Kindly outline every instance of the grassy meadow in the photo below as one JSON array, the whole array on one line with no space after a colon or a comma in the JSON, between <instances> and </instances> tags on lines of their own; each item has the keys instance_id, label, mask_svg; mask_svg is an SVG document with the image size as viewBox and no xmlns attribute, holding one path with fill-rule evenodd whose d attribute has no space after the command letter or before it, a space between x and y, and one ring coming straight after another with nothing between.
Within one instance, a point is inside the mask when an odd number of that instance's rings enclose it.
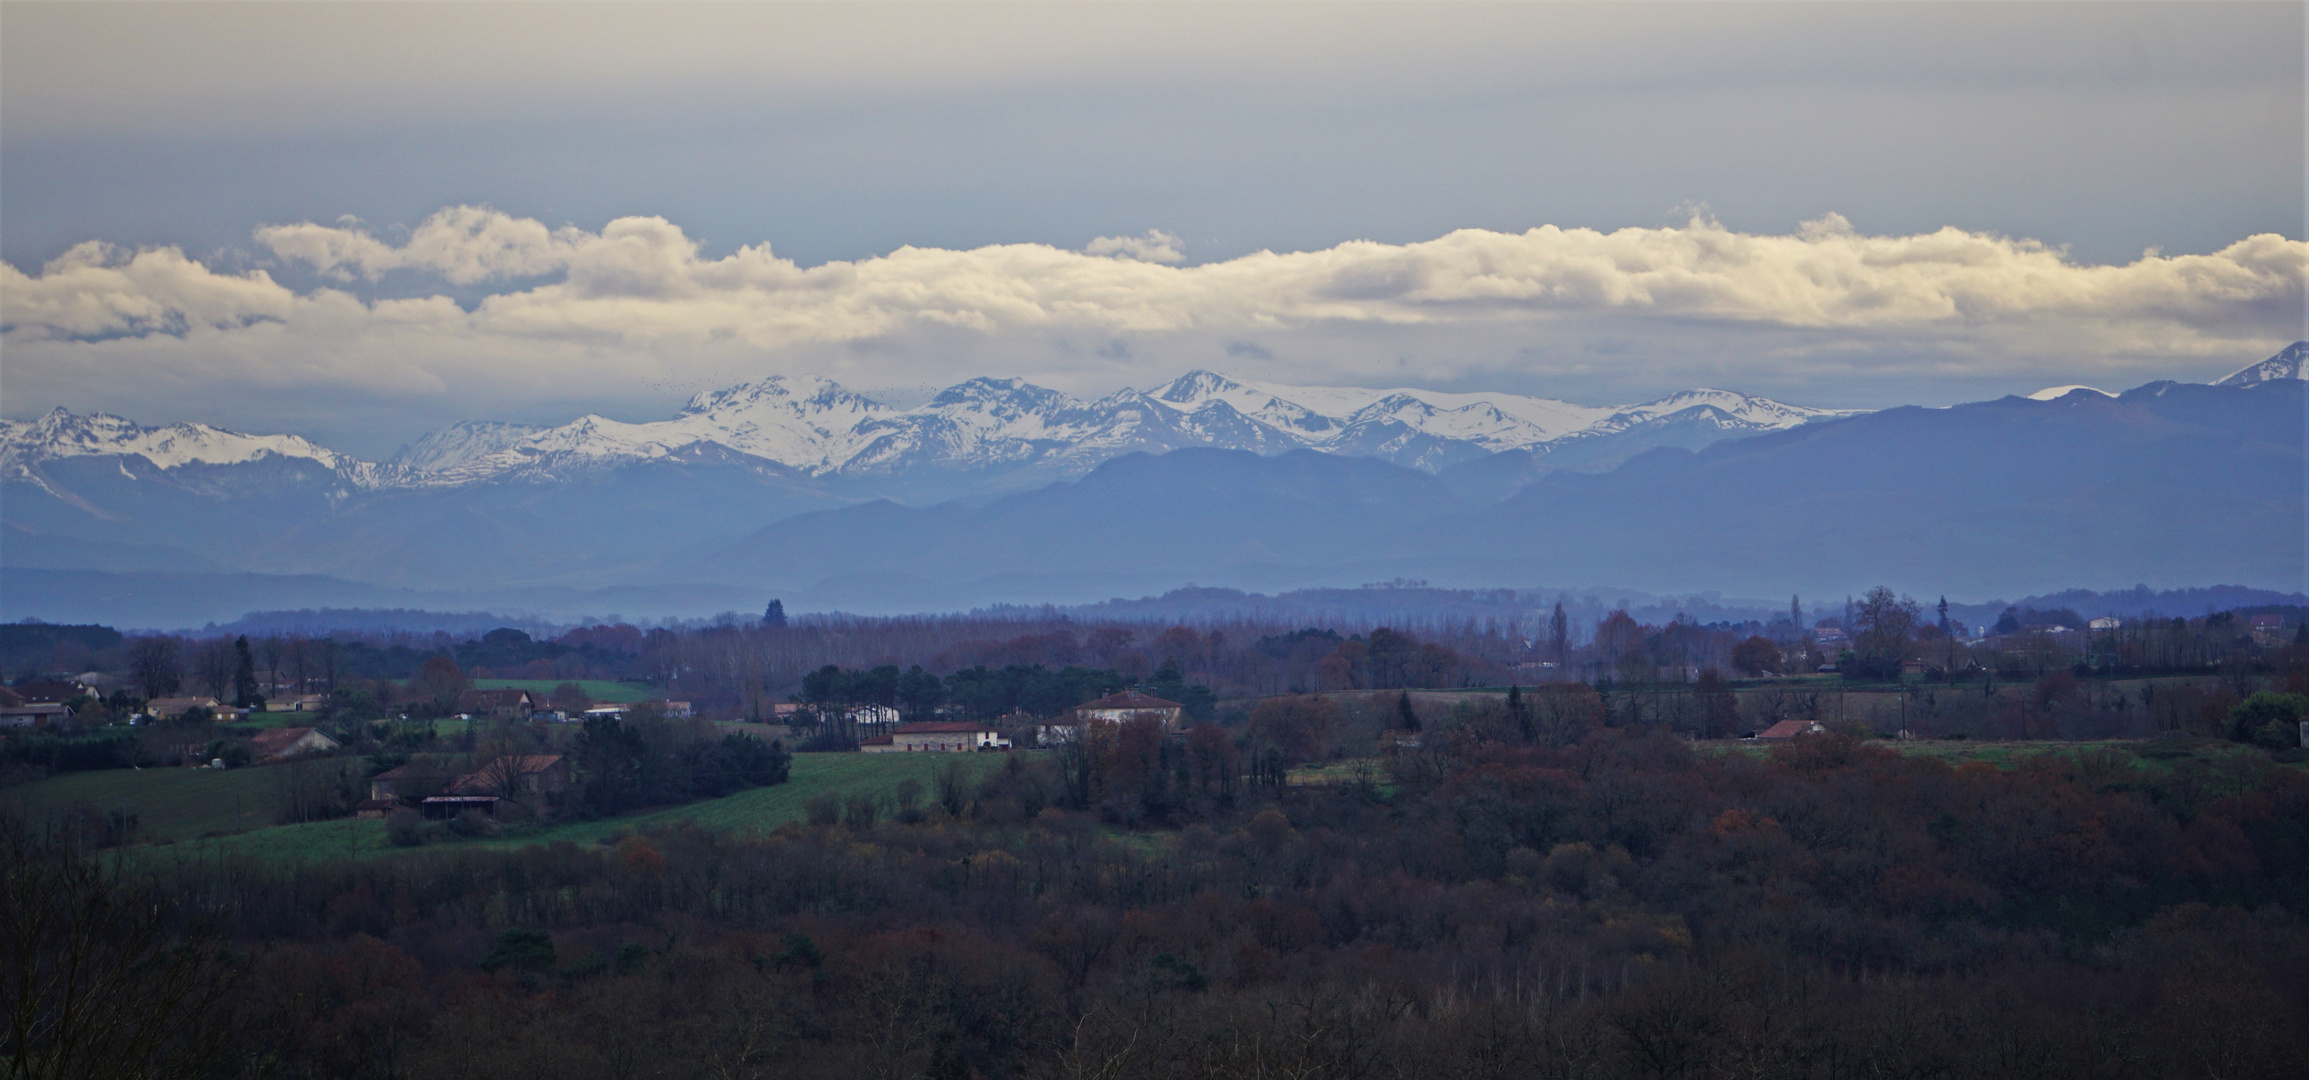
<instances>
[{"instance_id":1,"label":"grassy meadow","mask_svg":"<svg viewBox=\"0 0 2309 1080\"><path fill-rule=\"evenodd\" d=\"M382 822L349 819L260 827L226 835L234 815L229 804L221 812L198 804L202 796L213 799L224 790L163 778L164 773L197 774L199 770L112 771L61 776L6 791L5 795L30 805L68 807L94 793L156 809L139 811L148 829L139 836L161 843L136 848L137 857L166 859L253 856L269 861L307 861L477 847L501 847L557 841L592 842L633 829L687 820L712 829L740 832L767 831L805 817L808 800L823 793L873 796L888 800L907 779L920 783L924 802L935 797L937 770L954 763L972 777L1003 764L1004 754L857 754L796 754L787 783L708 800L605 819L510 827L503 836L484 839L443 838L416 849L390 847ZM269 809L271 793L262 783L269 766L208 774L216 778L238 777L251 802L250 821L260 820L254 808L260 795ZM152 829L162 819L170 821L163 832Z\"/></svg>"}]
</instances>

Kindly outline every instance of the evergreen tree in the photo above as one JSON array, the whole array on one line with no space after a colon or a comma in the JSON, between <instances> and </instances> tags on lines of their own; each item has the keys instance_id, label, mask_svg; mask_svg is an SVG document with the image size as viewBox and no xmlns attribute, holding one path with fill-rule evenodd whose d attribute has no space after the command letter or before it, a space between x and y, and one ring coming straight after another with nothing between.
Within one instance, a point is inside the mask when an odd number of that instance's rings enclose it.
<instances>
[{"instance_id":1,"label":"evergreen tree","mask_svg":"<svg viewBox=\"0 0 2309 1080\"><path fill-rule=\"evenodd\" d=\"M259 707L263 703L258 682L254 674L254 660L248 640L244 635L235 640L236 667L234 679L235 708Z\"/></svg>"},{"instance_id":2,"label":"evergreen tree","mask_svg":"<svg viewBox=\"0 0 2309 1080\"><path fill-rule=\"evenodd\" d=\"M787 626L787 621L781 599L773 599L768 602L762 621L762 625L767 628L783 628Z\"/></svg>"},{"instance_id":3,"label":"evergreen tree","mask_svg":"<svg viewBox=\"0 0 2309 1080\"><path fill-rule=\"evenodd\" d=\"M1422 725L1408 697L1407 691L1399 694L1397 705L1400 724L1405 731L1417 732L1422 729Z\"/></svg>"},{"instance_id":4,"label":"evergreen tree","mask_svg":"<svg viewBox=\"0 0 2309 1080\"><path fill-rule=\"evenodd\" d=\"M1568 618L1561 599L1555 605L1550 620L1550 647L1555 661L1559 666L1566 663L1568 654Z\"/></svg>"}]
</instances>

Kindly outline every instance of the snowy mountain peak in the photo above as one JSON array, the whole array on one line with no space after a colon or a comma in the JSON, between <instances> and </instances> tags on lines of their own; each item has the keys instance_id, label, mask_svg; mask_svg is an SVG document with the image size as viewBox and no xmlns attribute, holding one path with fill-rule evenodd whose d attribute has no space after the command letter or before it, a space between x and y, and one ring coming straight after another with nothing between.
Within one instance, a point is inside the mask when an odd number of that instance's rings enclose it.
<instances>
[{"instance_id":1,"label":"snowy mountain peak","mask_svg":"<svg viewBox=\"0 0 2309 1080\"><path fill-rule=\"evenodd\" d=\"M746 464L821 477L900 478L937 492L946 474L1008 475L1018 484L1078 475L1119 454L1212 446L1268 454L1300 449L1372 457L1427 470L1505 450L1546 453L1578 441L1674 427L1704 439L1775 430L1838 414L1720 390L1689 390L1636 406L1591 406L1515 394L1266 384L1197 369L1146 391L1127 388L1090 402L1016 378L974 378L947 388L920 408L897 410L816 375L776 375L695 396L669 420L630 422L590 414L554 427L480 421L455 424L410 444L382 465L356 461L292 435L248 436L195 423L148 429L116 416L54 413L0 427L0 465L19 478L41 460L93 454L139 455L163 470L190 463L235 464L273 455L308 459L336 472L344 487L453 487L499 480L551 482L592 470L645 462Z\"/></svg>"},{"instance_id":2,"label":"snowy mountain peak","mask_svg":"<svg viewBox=\"0 0 2309 1080\"><path fill-rule=\"evenodd\" d=\"M268 456L308 460L342 474L361 487L377 481L379 467L335 452L295 435L249 435L196 423L180 423L158 428L147 428L121 417L100 413L80 417L58 407L34 421L9 424L0 429L0 473L19 478L43 462L83 456L126 456L142 458L158 469L168 470L190 465L234 465L255 462Z\"/></svg>"},{"instance_id":3,"label":"snowy mountain peak","mask_svg":"<svg viewBox=\"0 0 2309 1080\"><path fill-rule=\"evenodd\" d=\"M978 406L1012 409L1048 407L1079 406L1080 402L1068 395L1033 384L1021 378L1005 378L977 377L947 388L935 396L923 409L941 411Z\"/></svg>"},{"instance_id":4,"label":"snowy mountain peak","mask_svg":"<svg viewBox=\"0 0 2309 1080\"><path fill-rule=\"evenodd\" d=\"M1175 404L1191 405L1221 398L1244 389L1243 385L1223 375L1206 370L1199 369L1183 374L1165 385L1148 390L1147 394L1155 399Z\"/></svg>"},{"instance_id":5,"label":"snowy mountain peak","mask_svg":"<svg viewBox=\"0 0 2309 1080\"><path fill-rule=\"evenodd\" d=\"M388 459L388 463L405 466L420 472L445 472L504 451L545 430L538 426L492 421L466 421L428 435L405 447Z\"/></svg>"},{"instance_id":6,"label":"snowy mountain peak","mask_svg":"<svg viewBox=\"0 0 2309 1080\"><path fill-rule=\"evenodd\" d=\"M797 411L832 409L866 412L887 411L887 406L855 393L824 377L812 374L797 375L772 375L757 381L695 395L677 416L777 407Z\"/></svg>"},{"instance_id":7,"label":"snowy mountain peak","mask_svg":"<svg viewBox=\"0 0 2309 1080\"><path fill-rule=\"evenodd\" d=\"M2297 341L2270 358L2242 369L2219 381L2214 385L2228 387L2249 387L2268 382L2309 378L2304 372L2304 362L2309 359L2309 342Z\"/></svg>"}]
</instances>

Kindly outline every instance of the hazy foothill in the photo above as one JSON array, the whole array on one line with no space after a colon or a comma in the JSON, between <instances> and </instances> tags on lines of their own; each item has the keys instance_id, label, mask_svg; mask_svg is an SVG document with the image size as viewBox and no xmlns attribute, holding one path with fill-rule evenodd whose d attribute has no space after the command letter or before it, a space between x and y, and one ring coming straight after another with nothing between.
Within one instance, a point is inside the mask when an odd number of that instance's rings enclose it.
<instances>
[{"instance_id":1,"label":"hazy foothill","mask_svg":"<svg viewBox=\"0 0 2309 1080\"><path fill-rule=\"evenodd\" d=\"M90 4L5 0L0 34L0 1074L24 1080L1759 1080L2289 1080L2309 1073L2309 316L2307 9L2299 3L1828 4Z\"/></svg>"}]
</instances>

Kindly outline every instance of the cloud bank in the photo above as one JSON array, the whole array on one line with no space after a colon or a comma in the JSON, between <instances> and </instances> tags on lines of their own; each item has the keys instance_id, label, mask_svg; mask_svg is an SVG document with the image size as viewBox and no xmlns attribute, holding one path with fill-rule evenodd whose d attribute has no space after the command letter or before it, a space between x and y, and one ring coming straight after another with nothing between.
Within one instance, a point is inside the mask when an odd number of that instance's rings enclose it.
<instances>
[{"instance_id":1,"label":"cloud bank","mask_svg":"<svg viewBox=\"0 0 2309 1080\"><path fill-rule=\"evenodd\" d=\"M874 258L804 267L760 244L712 257L677 224L657 217L619 217L594 232L462 205L438 211L397 242L357 223L272 225L254 233L272 268L232 272L168 247L131 251L89 241L31 273L0 263L0 324L12 414L106 393L184 404L191 398L347 392L474 411L525 398L623 400L641 383L699 387L730 377L811 369L865 387L1016 373L1072 389L1112 388L1203 364L1285 381L1514 381L1543 390L1551 379L1639 378L1663 387L1743 377L1755 389L1804 380L2097 372L2096 382L2171 375L2176 358L2255 359L2300 335L2309 244L2275 235L2248 236L2209 254L2145 255L2125 265L2085 265L2042 243L1951 228L1909 236L1869 236L1831 213L1782 236L1732 232L1702 215L1676 227L1603 230L1542 226L1518 233L1464 230L1409 245L1363 242L1186 265L1180 238L1162 231L1094 240L1082 252L1029 243L956 250L905 247ZM392 297L369 285L398 275L416 283Z\"/></svg>"}]
</instances>

